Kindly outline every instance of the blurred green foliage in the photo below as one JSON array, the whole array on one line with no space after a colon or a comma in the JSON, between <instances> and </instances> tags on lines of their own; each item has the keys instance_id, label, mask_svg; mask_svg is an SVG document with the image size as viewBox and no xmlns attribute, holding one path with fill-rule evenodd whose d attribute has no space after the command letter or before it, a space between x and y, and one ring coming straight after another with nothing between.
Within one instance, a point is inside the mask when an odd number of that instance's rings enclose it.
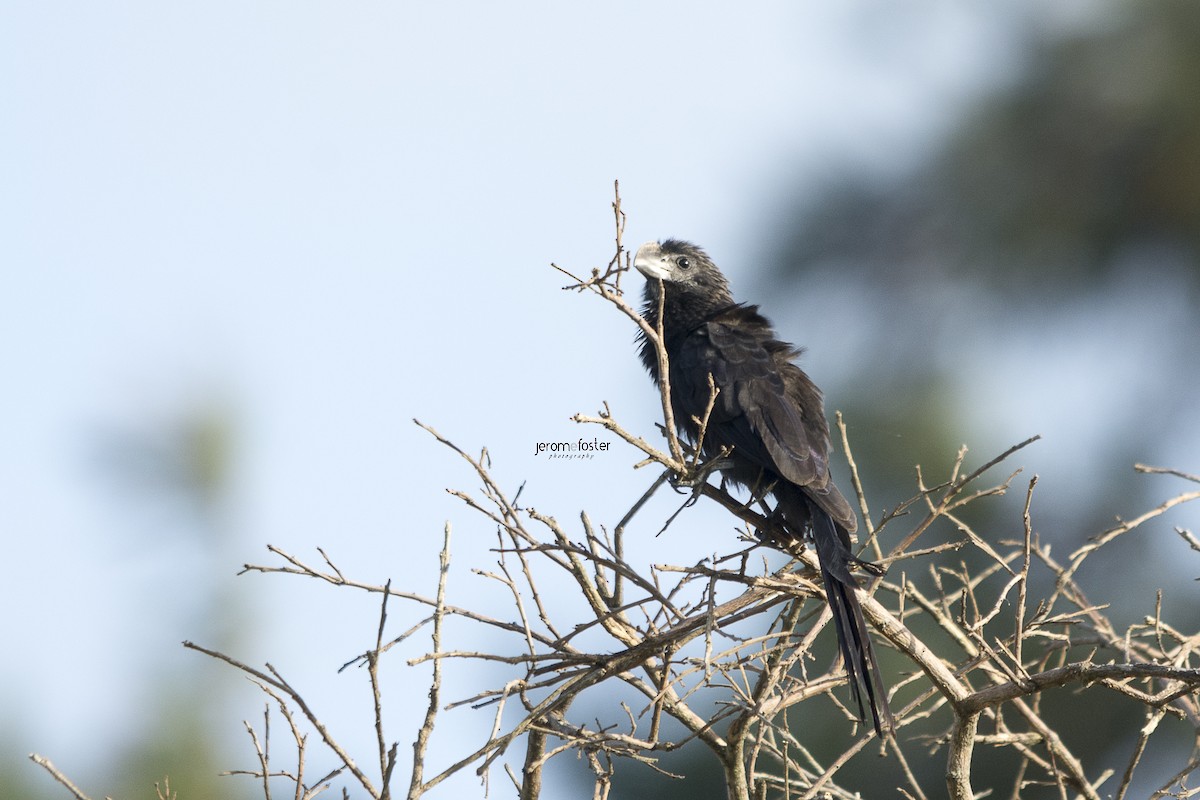
<instances>
[{"instance_id":1,"label":"blurred green foliage","mask_svg":"<svg viewBox=\"0 0 1200 800\"><path fill-rule=\"evenodd\" d=\"M1125 2L1105 11L1094 26L1065 38L1042 40L1031 30L1030 58L1016 82L978 102L930 159L891 181L871 175L835 175L806 197L817 197L781 246L780 269L802 271L828 259L866 279L923 283L944 275L975 282L1018 303L1044 293L1085 291L1103 277L1137 266L1128 253L1141 248L1173 255L1162 262L1195 290L1200 286L1200 105L1195 98L1200 79L1200 6L1186 0L1151 3Z\"/></svg>"},{"instance_id":2,"label":"blurred green foliage","mask_svg":"<svg viewBox=\"0 0 1200 800\"><path fill-rule=\"evenodd\" d=\"M897 177L845 170L805 188L796 202L795 223L776 244L771 292L822 281L867 288L896 302L876 310L891 338L855 367L836 403L850 424L850 438L876 515L915 493L914 464L922 464L929 485L945 479L959 444L970 439L933 323L946 285L966 289L959 296L999 309L1015 329L1034 328L1065 299L1093 298L1099 308L1120 307L1122 290L1153 275L1200 299L1200 4L1184 0L1154 3L1125 2L1097 9L1096 23L1051 39L1029 29L1029 59L1017 76L964 111L959 123L928 158ZM1175 435L1168 425L1115 429L1097 451L1121 460L1119 474L1102 472L1088 488L1056 482L1035 491L1034 518L1062 555L1111 524L1113 513L1138 514L1185 486L1156 484L1151 495L1131 465L1154 450L1154 438ZM1143 707L1096 687L1053 691L1038 701L1051 727L1062 732L1066 744L1098 765L1124 771L1135 733L1145 722ZM1110 615L1120 625L1153 613L1154 594L1170 571L1142 542L1120 542L1088 565L1097 603L1114 603ZM704 748L694 745L664 760L665 768L690 777L678 784L633 764L615 783L614 797L724 798L724 787ZM1029 476L1022 475L1005 498L972 505L965 519L987 535L1012 539L1020 536L1020 505ZM901 782L895 762L863 754L837 780L867 797L893 797ZM1017 761L1012 753L979 746L975 755L974 787L1010 797ZM1186 631L1200 623L1194 588L1174 580L1170 620ZM1169 415L1181 413L1170 397L1181 380L1149 374L1143 401ZM946 767L943 749L923 758L909 746L910 766L936 794ZM848 727L831 713L804 718L818 704L803 704L792 717L793 730L829 725L829 736L848 737ZM1150 752L1129 796L1146 796L1168 768ZM949 718L939 715L902 730L902 739L941 733ZM1150 744L1166 752L1185 747L1191 733L1174 724L1180 738L1162 735ZM976 568L982 564L968 548L943 557L946 566ZM1200 337L1199 314L1176 320L1181 338ZM1197 367L1167 362L1195 395ZM1057 787L1026 786L1021 798L1057 798ZM881 656L885 675L910 667L885 649ZM942 635L917 621L913 631L937 647ZM970 469L995 454L974 450L967 460ZM946 539L953 531L930 532L923 547ZM1187 758L1172 751L1171 772ZM1076 646L1070 657L1084 658L1088 649ZM810 309L811 325L826 324ZM1094 324L1114 324L1100 312ZM896 707L914 695L905 689ZM787 311L765 308L781 319Z\"/></svg>"}]
</instances>

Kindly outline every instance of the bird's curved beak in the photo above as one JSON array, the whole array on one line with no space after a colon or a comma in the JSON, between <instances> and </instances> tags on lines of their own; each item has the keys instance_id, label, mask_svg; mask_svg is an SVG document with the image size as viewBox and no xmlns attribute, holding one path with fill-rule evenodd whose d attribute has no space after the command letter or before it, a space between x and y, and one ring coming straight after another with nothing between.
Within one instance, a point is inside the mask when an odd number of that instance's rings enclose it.
<instances>
[{"instance_id":1,"label":"bird's curved beak","mask_svg":"<svg viewBox=\"0 0 1200 800\"><path fill-rule=\"evenodd\" d=\"M634 267L648 279L655 279L668 280L671 274L669 265L663 254L659 243L653 241L643 244L638 250L634 259Z\"/></svg>"}]
</instances>

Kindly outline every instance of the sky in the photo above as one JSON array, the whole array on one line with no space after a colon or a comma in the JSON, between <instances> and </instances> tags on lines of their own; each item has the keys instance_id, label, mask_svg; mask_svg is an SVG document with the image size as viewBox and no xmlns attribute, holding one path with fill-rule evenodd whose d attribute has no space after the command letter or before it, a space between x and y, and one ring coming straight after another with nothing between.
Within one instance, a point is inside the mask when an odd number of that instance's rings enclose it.
<instances>
[{"instance_id":1,"label":"sky","mask_svg":"<svg viewBox=\"0 0 1200 800\"><path fill-rule=\"evenodd\" d=\"M630 246L671 235L694 239L719 257L736 284L750 282L767 233L787 223L795 188L837 162L896 171L928 149L968 98L1013 76L1033 4L1009 2L976 9L934 0L905 5L858 0L841 4L721 3L50 3L0 5L0 358L7 377L0 423L0 524L4 545L0 723L71 774L98 776L114 745L136 735L158 682L221 670L178 644L218 633L215 613L247 626L236 655L253 664L268 660L309 689L352 743L369 746L358 677L333 672L372 642L375 601L283 576L235 576L243 562L269 563L268 542L315 561L318 546L359 579L432 593L444 521L455 526L451 594L460 605L491 596L468 566L491 564L492 531L443 490L478 485L465 466L410 421L418 417L472 452L486 444L502 480L533 504L572 522L580 508L616 514L649 484L626 451L575 464L534 456L535 442L589 437L567 418L607 403L635 428L651 430L657 400L634 355L632 324L593 298L565 292L550 262L584 273L612 255L612 181L620 179ZM105 441L155 436L213 408L232 426L233 480L216 521L220 543L170 495L147 497L103 457ZM406 748L425 701L424 674L397 667L394 736ZM1067 27L1088 19L1100 5L1078 2L1036 12L1038 25ZM244 756L240 719L258 714L262 703L247 687L221 723ZM485 725L464 718L446 731L482 741ZM399 627L419 620L417 610L393 610ZM697 559L722 543L699 542Z\"/></svg>"}]
</instances>

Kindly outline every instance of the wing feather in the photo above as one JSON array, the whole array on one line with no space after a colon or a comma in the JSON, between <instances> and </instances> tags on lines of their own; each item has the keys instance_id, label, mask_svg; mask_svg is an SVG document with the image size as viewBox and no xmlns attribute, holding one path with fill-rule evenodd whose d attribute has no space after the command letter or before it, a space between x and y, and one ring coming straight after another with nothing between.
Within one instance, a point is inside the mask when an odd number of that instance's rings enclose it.
<instances>
[{"instance_id":1,"label":"wing feather","mask_svg":"<svg viewBox=\"0 0 1200 800\"><path fill-rule=\"evenodd\" d=\"M744 434L759 444L752 456L764 467L771 469L788 480L801 486L825 482L828 473L824 455L809 439L802 409L788 394L784 378L773 355L755 331L718 322L709 322L705 330L724 379L717 382L723 392L729 392L731 402L744 416Z\"/></svg>"},{"instance_id":2,"label":"wing feather","mask_svg":"<svg viewBox=\"0 0 1200 800\"><path fill-rule=\"evenodd\" d=\"M780 350L766 328L717 319L698 326L675 348L672 364L672 391L676 421L694 436L696 426L691 420L702 416L710 398L707 379L700 383L699 377L711 374L720 393L712 412L706 438L706 449L730 446L756 466L804 488L811 497L852 533L858 525L855 513L830 480L828 465L829 444L824 420L807 420L796 390L801 386L817 392L799 368L787 361L792 352Z\"/></svg>"}]
</instances>

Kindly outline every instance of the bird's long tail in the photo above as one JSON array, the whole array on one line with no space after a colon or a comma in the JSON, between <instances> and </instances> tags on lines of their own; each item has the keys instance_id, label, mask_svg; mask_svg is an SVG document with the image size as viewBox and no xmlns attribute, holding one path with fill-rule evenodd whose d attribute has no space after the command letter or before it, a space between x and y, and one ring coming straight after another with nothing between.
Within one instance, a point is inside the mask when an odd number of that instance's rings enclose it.
<instances>
[{"instance_id":1,"label":"bird's long tail","mask_svg":"<svg viewBox=\"0 0 1200 800\"><path fill-rule=\"evenodd\" d=\"M792 516L788 511L789 502L802 502L806 505L821 570L827 601L830 607L838 641L848 675L848 681L860 720L865 718L869 707L875 731L882 738L894 728L894 719L890 710L874 649L856 592L860 585L850 570L851 564L864 564L850 550L849 535L828 513L805 495L801 498L792 497L783 502L785 517Z\"/></svg>"}]
</instances>

